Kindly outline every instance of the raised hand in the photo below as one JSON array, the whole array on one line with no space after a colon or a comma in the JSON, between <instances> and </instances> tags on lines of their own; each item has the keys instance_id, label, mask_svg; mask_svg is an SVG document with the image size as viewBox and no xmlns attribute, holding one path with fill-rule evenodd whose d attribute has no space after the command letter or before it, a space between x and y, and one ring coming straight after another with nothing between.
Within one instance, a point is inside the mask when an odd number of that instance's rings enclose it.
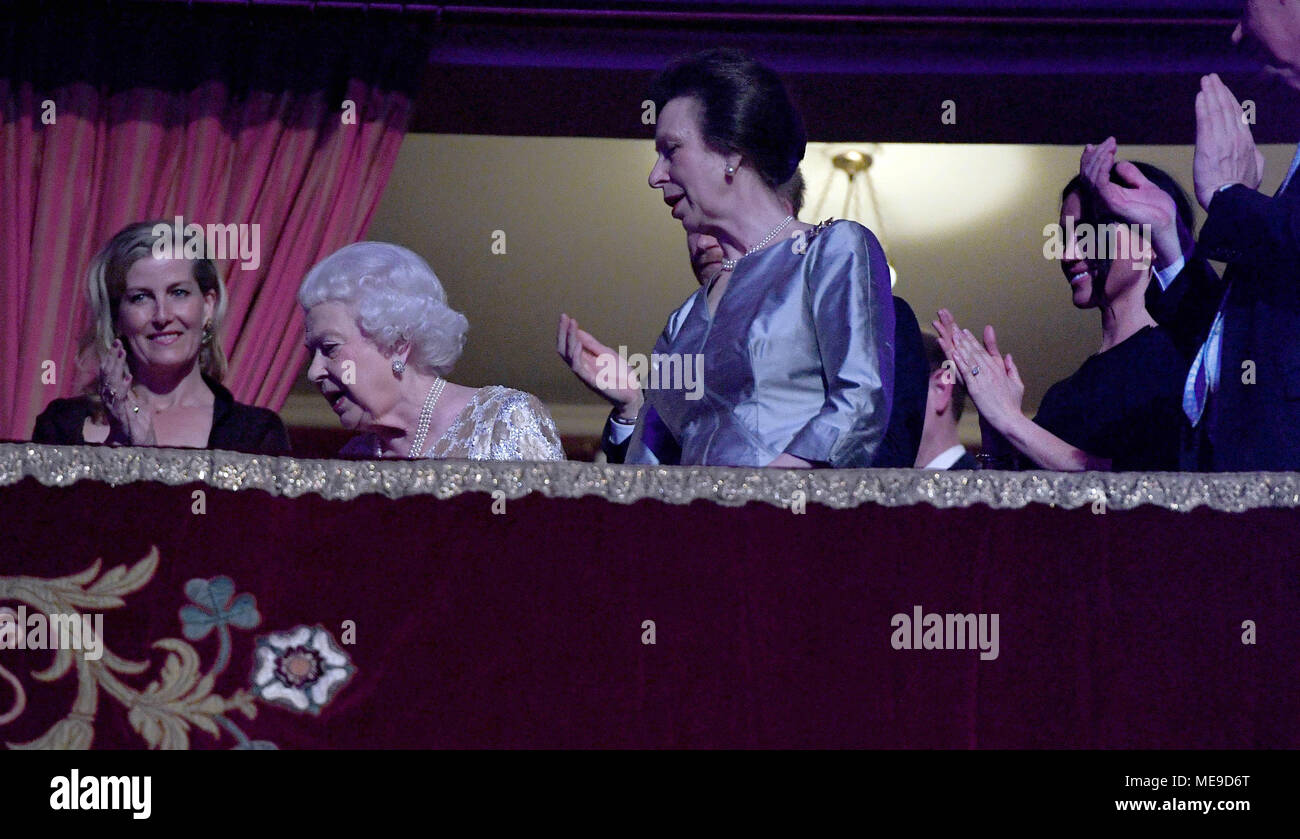
<instances>
[{"instance_id":1,"label":"raised hand","mask_svg":"<svg viewBox=\"0 0 1300 839\"><path fill-rule=\"evenodd\" d=\"M1236 98L1215 73L1202 77L1200 90L1195 101L1197 122L1196 143L1193 164L1194 185L1198 201L1207 211L1216 191L1225 186L1240 183L1253 190L1258 188L1263 175L1264 157L1256 146L1249 126L1243 118L1243 112Z\"/></svg>"},{"instance_id":2,"label":"raised hand","mask_svg":"<svg viewBox=\"0 0 1300 839\"><path fill-rule=\"evenodd\" d=\"M939 318L931 322L935 330L941 348L945 354L947 361L946 368L958 381L964 385L964 380L953 359L951 327L955 325L955 321L948 309L940 309L937 314Z\"/></svg>"},{"instance_id":3,"label":"raised hand","mask_svg":"<svg viewBox=\"0 0 1300 839\"><path fill-rule=\"evenodd\" d=\"M109 442L124 445L156 445L156 438L152 423L152 412L146 409L132 390L133 380L128 363L125 350L120 340L115 340L107 353L100 353L100 395L109 415L110 425Z\"/></svg>"},{"instance_id":4,"label":"raised hand","mask_svg":"<svg viewBox=\"0 0 1300 839\"><path fill-rule=\"evenodd\" d=\"M1086 145L1080 161L1080 173L1089 183L1104 206L1127 223L1150 226L1157 267L1167 266L1191 247L1191 232L1182 226L1172 197L1153 183L1130 161L1115 161L1117 144L1111 136L1098 145Z\"/></svg>"},{"instance_id":5,"label":"raised hand","mask_svg":"<svg viewBox=\"0 0 1300 839\"><path fill-rule=\"evenodd\" d=\"M566 314L561 314L557 334L557 352L578 378L590 389L611 403L626 420L637 416L643 402L642 385L636 374L614 350L596 340L593 336L579 328L577 321Z\"/></svg>"},{"instance_id":6,"label":"raised hand","mask_svg":"<svg viewBox=\"0 0 1300 839\"><path fill-rule=\"evenodd\" d=\"M997 345L995 330L991 325L985 328L982 345L969 330L961 329L947 309L939 310L939 320L933 323L940 336L940 343L979 411L981 418L1000 431L1004 431L1016 420L1023 419L1022 404L1024 392L1024 385L1010 354L1002 355Z\"/></svg>"},{"instance_id":7,"label":"raised hand","mask_svg":"<svg viewBox=\"0 0 1300 839\"><path fill-rule=\"evenodd\" d=\"M1176 209L1173 198L1145 177L1137 167L1128 161L1116 161L1117 143L1111 136L1098 146L1086 145L1080 161L1080 173L1087 179L1102 202L1109 210L1129 223L1150 224L1155 232L1176 222ZM1118 177L1119 183L1112 180L1112 172Z\"/></svg>"}]
</instances>

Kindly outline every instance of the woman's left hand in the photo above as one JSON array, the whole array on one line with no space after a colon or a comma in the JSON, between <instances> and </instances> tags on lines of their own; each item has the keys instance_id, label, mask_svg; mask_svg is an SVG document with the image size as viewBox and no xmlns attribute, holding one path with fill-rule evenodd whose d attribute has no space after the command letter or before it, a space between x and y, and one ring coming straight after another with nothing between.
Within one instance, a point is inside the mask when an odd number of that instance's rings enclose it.
<instances>
[{"instance_id":1,"label":"woman's left hand","mask_svg":"<svg viewBox=\"0 0 1300 839\"><path fill-rule=\"evenodd\" d=\"M126 352L120 340L115 340L108 352L101 354L100 381L102 399L109 416L110 432L109 443L139 446L157 444L150 411L141 409L142 403L132 390L133 380L127 360Z\"/></svg>"},{"instance_id":2,"label":"woman's left hand","mask_svg":"<svg viewBox=\"0 0 1300 839\"><path fill-rule=\"evenodd\" d=\"M1004 434L1013 422L1024 419L1022 408L1024 385L1010 354L1003 356L998 349L995 332L991 325L986 326L983 346L970 331L961 329L947 310L940 310L940 321L935 324L941 335L941 342L981 416Z\"/></svg>"}]
</instances>

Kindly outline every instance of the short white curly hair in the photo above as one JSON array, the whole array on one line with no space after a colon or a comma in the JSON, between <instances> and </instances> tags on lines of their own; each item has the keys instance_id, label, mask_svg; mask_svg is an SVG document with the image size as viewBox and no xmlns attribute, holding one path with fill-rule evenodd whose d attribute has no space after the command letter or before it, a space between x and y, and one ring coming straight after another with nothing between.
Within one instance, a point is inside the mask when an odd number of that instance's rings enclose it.
<instances>
[{"instance_id":1,"label":"short white curly hair","mask_svg":"<svg viewBox=\"0 0 1300 839\"><path fill-rule=\"evenodd\" d=\"M359 330L386 355L391 355L403 341L411 345L407 363L422 372L446 376L462 353L469 325L465 316L447 305L445 291L432 269L424 259L407 248L383 242L359 242L343 247L310 269L296 296L304 311L324 302L344 302L355 311Z\"/></svg>"}]
</instances>

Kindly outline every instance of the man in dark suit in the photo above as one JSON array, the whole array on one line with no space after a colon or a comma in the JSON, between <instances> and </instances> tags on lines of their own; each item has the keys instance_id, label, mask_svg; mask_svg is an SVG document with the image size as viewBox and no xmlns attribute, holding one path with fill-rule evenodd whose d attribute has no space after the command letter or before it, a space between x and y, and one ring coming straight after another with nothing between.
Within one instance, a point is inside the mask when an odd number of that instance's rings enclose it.
<instances>
[{"instance_id":1,"label":"man in dark suit","mask_svg":"<svg viewBox=\"0 0 1300 839\"><path fill-rule=\"evenodd\" d=\"M928 370L926 398L922 439L914 462L915 468L930 469L978 469L978 464L961 443L958 432L959 421L964 411L967 396L965 387L960 383L950 365L946 365L946 356L937 338L929 333L921 335Z\"/></svg>"},{"instance_id":2,"label":"man in dark suit","mask_svg":"<svg viewBox=\"0 0 1300 839\"><path fill-rule=\"evenodd\" d=\"M895 315L895 364L894 389L890 420L872 465L876 468L911 468L916 460L926 419L927 395L930 371L919 323L910 305L902 298L893 295Z\"/></svg>"},{"instance_id":3,"label":"man in dark suit","mask_svg":"<svg viewBox=\"0 0 1300 839\"><path fill-rule=\"evenodd\" d=\"M1184 390L1183 468L1217 471L1300 470L1300 184L1295 176L1300 150L1276 194L1270 197L1258 192L1264 165L1239 102L1215 74L1203 77L1195 105L1197 124L1194 176L1197 198L1209 214L1196 243L1178 226L1172 213L1128 163L1114 164L1114 138L1085 150L1080 167L1113 212L1132 223L1151 223L1155 247L1154 316L1159 320L1177 308L1176 322L1196 335L1189 348L1190 369ZM1294 0L1248 0L1232 41L1251 50L1295 88L1300 89L1300 4ZM1211 259L1228 263L1221 281L1204 262ZM1120 182L1111 182L1112 165Z\"/></svg>"}]
</instances>

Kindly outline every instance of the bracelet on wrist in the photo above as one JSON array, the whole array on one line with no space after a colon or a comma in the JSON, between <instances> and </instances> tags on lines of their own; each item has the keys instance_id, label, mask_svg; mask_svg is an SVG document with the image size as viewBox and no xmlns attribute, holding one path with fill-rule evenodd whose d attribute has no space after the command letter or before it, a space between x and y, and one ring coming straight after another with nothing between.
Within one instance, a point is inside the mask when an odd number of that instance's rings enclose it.
<instances>
[{"instance_id":1,"label":"bracelet on wrist","mask_svg":"<svg viewBox=\"0 0 1300 839\"><path fill-rule=\"evenodd\" d=\"M635 426L639 417L639 414L630 419L626 419L619 416L616 410L611 412L609 419L613 422L620 425Z\"/></svg>"}]
</instances>

